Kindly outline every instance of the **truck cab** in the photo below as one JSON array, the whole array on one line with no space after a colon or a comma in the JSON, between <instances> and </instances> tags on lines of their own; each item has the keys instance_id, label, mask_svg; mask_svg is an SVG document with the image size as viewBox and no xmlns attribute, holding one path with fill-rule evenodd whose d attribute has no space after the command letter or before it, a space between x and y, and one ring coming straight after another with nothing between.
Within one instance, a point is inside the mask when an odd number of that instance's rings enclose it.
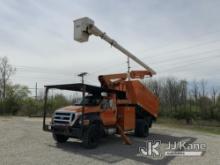
<instances>
[{"instance_id":1,"label":"truck cab","mask_svg":"<svg viewBox=\"0 0 220 165\"><path fill-rule=\"evenodd\" d=\"M98 129L91 132L97 132L98 135L93 135L97 138L110 133L115 133L116 131L115 125L117 120L117 112L116 99L117 95L123 95L124 93L119 91L111 90L106 90L100 87L93 86L89 85L79 84L65 84L61 85L53 85L45 86L45 98L44 113L44 117L43 130L52 132L53 136L56 141L61 143L66 141L69 138L77 138L82 139L84 146L87 148L93 147L95 144L88 142L88 138L85 134L91 129ZM85 93L87 93L84 98L81 99L71 105L57 109L52 115L51 122L48 124L46 124L47 108L47 100L48 90L53 89L68 90L82 92L83 87L85 87ZM91 126L92 124L92 128L88 128Z\"/></svg>"},{"instance_id":2,"label":"truck cab","mask_svg":"<svg viewBox=\"0 0 220 165\"><path fill-rule=\"evenodd\" d=\"M88 95L69 106L63 107L56 110L55 111L52 116L52 120L51 123L53 127L55 127L59 125L68 125L72 127L76 127L80 125L81 120L80 119L82 116L82 110L84 107L84 117L88 117L95 114L101 119L102 124L106 126L109 125L114 125L116 122L116 104L114 99L110 97L96 96L90 94Z\"/></svg>"}]
</instances>

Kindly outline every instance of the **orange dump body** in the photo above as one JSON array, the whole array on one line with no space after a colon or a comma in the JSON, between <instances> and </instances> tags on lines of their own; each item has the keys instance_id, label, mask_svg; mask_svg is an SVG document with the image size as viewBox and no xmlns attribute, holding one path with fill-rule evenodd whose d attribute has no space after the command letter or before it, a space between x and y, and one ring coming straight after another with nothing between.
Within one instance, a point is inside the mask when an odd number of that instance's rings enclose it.
<instances>
[{"instance_id":1,"label":"orange dump body","mask_svg":"<svg viewBox=\"0 0 220 165\"><path fill-rule=\"evenodd\" d=\"M126 91L127 97L131 104L136 104L143 108L146 111L156 118L158 116L159 102L158 98L145 86L139 81L138 80L134 80L132 81L126 81L125 84L127 90Z\"/></svg>"},{"instance_id":2,"label":"orange dump body","mask_svg":"<svg viewBox=\"0 0 220 165\"><path fill-rule=\"evenodd\" d=\"M130 105L128 104L138 105L145 111L147 112L154 117L157 118L158 114L159 106L159 99L144 85L138 80L136 79L142 79L146 76L152 76L150 72L145 70L140 70L136 71L131 71L130 74L130 78L134 80L126 80L128 76L128 74L127 73L123 73L107 75L103 75L99 76L99 80L102 86L103 87L109 89L113 89L121 91L125 91L127 99L125 100L119 100L116 102L125 102L119 104Z\"/></svg>"}]
</instances>

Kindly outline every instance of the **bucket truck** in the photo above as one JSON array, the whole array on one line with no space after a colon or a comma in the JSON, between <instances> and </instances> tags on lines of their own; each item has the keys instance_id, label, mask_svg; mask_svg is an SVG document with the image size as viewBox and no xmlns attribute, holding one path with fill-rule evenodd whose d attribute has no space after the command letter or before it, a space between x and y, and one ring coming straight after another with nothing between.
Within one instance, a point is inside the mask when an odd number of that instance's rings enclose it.
<instances>
[{"instance_id":1,"label":"bucket truck","mask_svg":"<svg viewBox=\"0 0 220 165\"><path fill-rule=\"evenodd\" d=\"M157 73L125 48L124 48L94 25L94 21L87 17L74 20L74 40L81 42L88 41L89 36L92 35L98 36L109 43L114 47L124 53L128 58L133 60L145 68L144 70L129 71L126 73L121 73L106 75L100 75L98 78L100 83L100 87L86 84L83 83L71 84L49 85L45 86L45 100L44 109L43 130L52 132L54 139L59 143L66 142L68 138L76 138L81 139L84 147L89 148L96 148L100 139L110 134L120 134L126 144L131 144L130 139L126 136L126 132L133 131L137 137L144 137L148 136L149 130L152 124L156 119L158 115L159 102L157 97L144 85L139 80L147 76L150 77ZM83 96L82 101L79 103L65 107L60 108L53 113L51 122L46 125L47 107L47 97L49 89L56 89L82 92Z\"/></svg>"}]
</instances>

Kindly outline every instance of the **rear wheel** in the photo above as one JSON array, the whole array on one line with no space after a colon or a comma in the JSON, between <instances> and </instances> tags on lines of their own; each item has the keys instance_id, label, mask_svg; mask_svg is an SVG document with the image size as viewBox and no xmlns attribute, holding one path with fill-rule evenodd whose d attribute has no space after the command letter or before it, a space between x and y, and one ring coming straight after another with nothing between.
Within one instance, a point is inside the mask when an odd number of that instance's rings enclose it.
<instances>
[{"instance_id":1,"label":"rear wheel","mask_svg":"<svg viewBox=\"0 0 220 165\"><path fill-rule=\"evenodd\" d=\"M99 145L98 144L100 137L100 133L98 125L94 124L93 124L89 126L85 131L83 135L82 142L83 147L90 149L95 148Z\"/></svg>"},{"instance_id":2,"label":"rear wheel","mask_svg":"<svg viewBox=\"0 0 220 165\"><path fill-rule=\"evenodd\" d=\"M149 126L147 122L143 119L137 119L136 122L135 135L139 137L147 137L149 134Z\"/></svg>"},{"instance_id":3,"label":"rear wheel","mask_svg":"<svg viewBox=\"0 0 220 165\"><path fill-rule=\"evenodd\" d=\"M146 119L146 120L148 124L149 128L151 128L153 120L151 116L148 116Z\"/></svg>"},{"instance_id":4,"label":"rear wheel","mask_svg":"<svg viewBox=\"0 0 220 165\"><path fill-rule=\"evenodd\" d=\"M57 134L53 133L53 136L54 140L58 142L59 143L65 143L68 139L68 137L64 135Z\"/></svg>"}]
</instances>

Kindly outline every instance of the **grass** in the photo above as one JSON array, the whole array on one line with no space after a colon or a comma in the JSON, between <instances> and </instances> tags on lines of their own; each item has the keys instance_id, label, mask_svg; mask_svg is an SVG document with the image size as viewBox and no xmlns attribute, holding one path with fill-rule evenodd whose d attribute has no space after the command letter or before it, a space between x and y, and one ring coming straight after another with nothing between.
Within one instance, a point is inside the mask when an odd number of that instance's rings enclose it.
<instances>
[{"instance_id":1,"label":"grass","mask_svg":"<svg viewBox=\"0 0 220 165\"><path fill-rule=\"evenodd\" d=\"M184 120L180 120L169 118L159 117L156 123L160 125L164 125L170 127L176 128L187 129L195 131L205 132L215 134L220 135L220 121L210 120L211 121L199 120L194 120L190 125L185 123L187 122Z\"/></svg>"}]
</instances>

